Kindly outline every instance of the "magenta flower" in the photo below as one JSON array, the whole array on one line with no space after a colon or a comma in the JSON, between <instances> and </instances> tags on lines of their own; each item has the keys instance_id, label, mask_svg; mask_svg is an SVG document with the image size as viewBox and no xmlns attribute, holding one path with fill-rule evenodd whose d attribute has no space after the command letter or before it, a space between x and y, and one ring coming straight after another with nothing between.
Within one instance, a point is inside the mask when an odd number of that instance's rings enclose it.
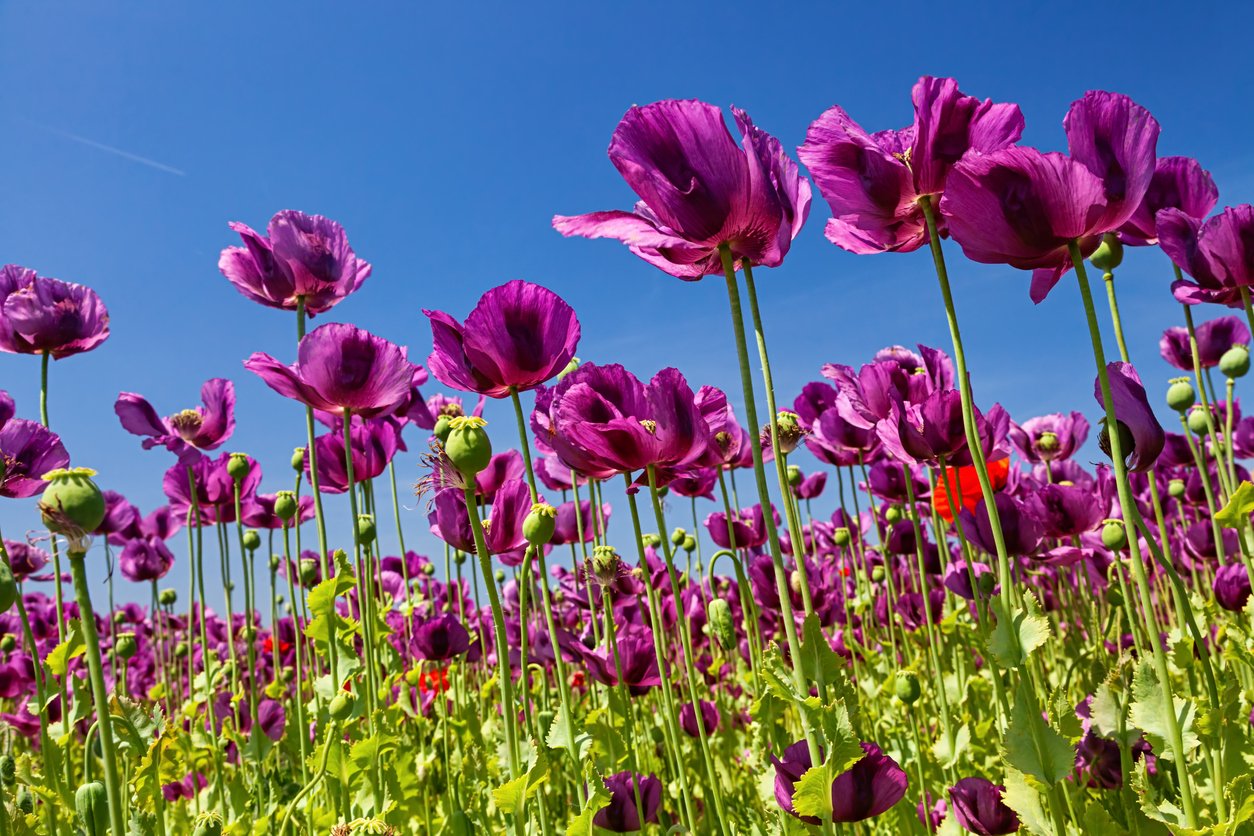
<instances>
[{"instance_id":1,"label":"magenta flower","mask_svg":"<svg viewBox=\"0 0 1254 836\"><path fill-rule=\"evenodd\" d=\"M413 634L413 643L419 657L431 661L444 661L466 653L469 648L470 640L469 633L457 618L450 613L442 613L424 621L415 628Z\"/></svg>"},{"instance_id":2,"label":"magenta flower","mask_svg":"<svg viewBox=\"0 0 1254 836\"><path fill-rule=\"evenodd\" d=\"M1153 467L1165 443L1164 431L1154 415L1139 376L1132 364L1113 362L1106 366L1114 402L1113 411L1120 428L1121 450L1125 458L1128 469L1137 472L1146 471ZM1102 408L1106 407L1098 378L1094 384L1095 397ZM1104 438L1102 449L1109 454L1109 445Z\"/></svg>"},{"instance_id":3,"label":"magenta flower","mask_svg":"<svg viewBox=\"0 0 1254 836\"><path fill-rule=\"evenodd\" d=\"M12 398L7 391L0 390L0 428L15 416L15 404Z\"/></svg>"},{"instance_id":4,"label":"magenta flower","mask_svg":"<svg viewBox=\"0 0 1254 836\"><path fill-rule=\"evenodd\" d=\"M837 776L832 785L833 821L847 823L860 821L883 814L903 797L908 787L908 779L905 773L893 759L884 754L877 744L862 742L864 756L849 769ZM786 748L782 760L770 755L776 774L774 788L777 802L784 811L810 824L821 823L816 817L798 815L793 809L792 800L795 784L812 765L806 741L801 741Z\"/></svg>"},{"instance_id":5,"label":"magenta flower","mask_svg":"<svg viewBox=\"0 0 1254 836\"><path fill-rule=\"evenodd\" d=\"M354 482L358 484L381 475L401 447L401 426L390 417L365 419L353 415L350 430ZM317 436L314 441L318 470L319 490L325 493L340 494L348 491L348 480L342 423L338 421L330 432ZM306 456L304 464L305 473L310 471L310 457Z\"/></svg>"},{"instance_id":6,"label":"magenta flower","mask_svg":"<svg viewBox=\"0 0 1254 836\"><path fill-rule=\"evenodd\" d=\"M980 263L1003 264L1034 271L1030 296L1038 304L1071 266L1069 244L1075 240L1084 256L1097 248L1102 234L1118 229L1139 207L1153 176L1159 126L1150 114L1123 95L1092 91L1073 104L1064 121L1071 155L1044 153L1032 148L1014 147L984 155L968 155L953 168L941 206L952 235L969 259Z\"/></svg>"},{"instance_id":7,"label":"magenta flower","mask_svg":"<svg viewBox=\"0 0 1254 836\"><path fill-rule=\"evenodd\" d=\"M160 538L148 536L131 540L124 548L119 558L119 567L124 578L132 582L146 582L158 580L165 577L174 562L174 556Z\"/></svg>"},{"instance_id":8,"label":"magenta flower","mask_svg":"<svg viewBox=\"0 0 1254 836\"><path fill-rule=\"evenodd\" d=\"M389 414L408 403L415 367L407 358L407 350L349 324L333 323L319 327L308 334L299 342L297 363L288 367L265 353L255 353L243 364L279 394L337 416L349 411L354 415L366 418Z\"/></svg>"},{"instance_id":9,"label":"magenta flower","mask_svg":"<svg viewBox=\"0 0 1254 836\"><path fill-rule=\"evenodd\" d=\"M797 155L810 171L821 194L833 210L825 231L828 239L845 250L860 254L894 251L912 252L928 242L928 234L920 197L942 194L949 171L968 150L986 154L1013 145L1020 138L1025 123L1017 105L983 101L961 94L955 80L923 77L913 86L914 122L909 128L868 133L840 107L831 107L811 125Z\"/></svg>"},{"instance_id":10,"label":"magenta flower","mask_svg":"<svg viewBox=\"0 0 1254 836\"><path fill-rule=\"evenodd\" d=\"M282 528L285 523L274 511L277 494L258 494L251 496L242 508L244 525L249 528L273 530ZM301 495L298 500L297 514L285 524L296 525L312 520L315 515L314 498L310 495ZM319 459L320 472L322 463ZM324 487L320 482L320 488Z\"/></svg>"},{"instance_id":11,"label":"magenta flower","mask_svg":"<svg viewBox=\"0 0 1254 836\"><path fill-rule=\"evenodd\" d=\"M1213 210L1218 200L1218 190L1210 174L1196 160L1186 157L1162 157L1157 160L1150 184L1138 208L1118 231L1121 242L1132 247L1158 244L1157 213L1165 209L1176 209L1199 222Z\"/></svg>"},{"instance_id":12,"label":"magenta flower","mask_svg":"<svg viewBox=\"0 0 1254 836\"><path fill-rule=\"evenodd\" d=\"M491 503L502 485L509 481L523 479L525 471L524 462L520 451L510 449L493 455L490 459L487 467L475 475L475 489L482 502Z\"/></svg>"},{"instance_id":13,"label":"magenta flower","mask_svg":"<svg viewBox=\"0 0 1254 836\"><path fill-rule=\"evenodd\" d=\"M1089 435L1090 423L1081 413L1074 411L1068 414L1056 413L1027 419L1021 425L1012 423L1009 429L1009 438L1014 447L1024 459L1035 464L1069 459L1083 444Z\"/></svg>"},{"instance_id":14,"label":"magenta flower","mask_svg":"<svg viewBox=\"0 0 1254 836\"><path fill-rule=\"evenodd\" d=\"M720 549L747 549L760 548L766 543L767 534L762 506L758 504L734 513L731 521L730 532L726 513L722 511L711 512L706 518L704 524L711 538ZM772 506L772 512L778 524L779 514Z\"/></svg>"},{"instance_id":15,"label":"magenta flower","mask_svg":"<svg viewBox=\"0 0 1254 836\"><path fill-rule=\"evenodd\" d=\"M260 235L243 223L231 222L230 228L240 234L245 246L224 248L219 259L219 270L244 296L265 306L294 311L302 298L310 315L324 312L358 289L371 273L371 266L354 253L340 224L319 215L309 215L293 210L283 210L273 216L268 225L268 238Z\"/></svg>"},{"instance_id":16,"label":"magenta flower","mask_svg":"<svg viewBox=\"0 0 1254 836\"><path fill-rule=\"evenodd\" d=\"M201 457L190 464L178 463L167 470L163 477L162 487L170 504L170 513L185 521L194 506L199 506L201 524L235 521L234 503L235 482L226 469L231 455L225 452L215 459ZM251 457L247 457L249 469L239 486L241 498L241 510L248 509L262 477L260 465ZM192 491L192 482L196 485L194 498Z\"/></svg>"},{"instance_id":17,"label":"magenta flower","mask_svg":"<svg viewBox=\"0 0 1254 836\"><path fill-rule=\"evenodd\" d=\"M553 225L562 235L616 239L627 245L633 253L672 276L691 281L723 272L718 248L726 244L735 260L772 267L779 266L809 213L811 188L775 138L757 128L742 110L731 109L742 139L739 147L728 130L719 107L694 100L667 100L630 108L615 130L609 150L610 160L640 199L633 212L614 210L570 217L554 216Z\"/></svg>"},{"instance_id":18,"label":"magenta flower","mask_svg":"<svg viewBox=\"0 0 1254 836\"><path fill-rule=\"evenodd\" d=\"M549 544L556 546L580 543L580 530L583 534L583 542L593 542L599 526L607 528L612 509L609 503L602 503L599 522L590 500L581 500L577 519L575 502L567 502L557 506L557 513L555 523L555 532Z\"/></svg>"},{"instance_id":19,"label":"magenta flower","mask_svg":"<svg viewBox=\"0 0 1254 836\"><path fill-rule=\"evenodd\" d=\"M658 823L663 787L657 776L626 772L605 776L604 783L610 794L610 801L593 816L592 825L613 833L631 833L642 832L645 823ZM644 810L639 810L636 805L637 791Z\"/></svg>"},{"instance_id":20,"label":"magenta flower","mask_svg":"<svg viewBox=\"0 0 1254 836\"><path fill-rule=\"evenodd\" d=\"M519 550L527 543L522 531L523 521L533 506L528 485L520 480L512 480L503 484L498 491L487 520L483 522L485 543L490 554L502 556ZM433 533L458 551L474 554L476 550L470 519L468 515L464 492L458 488L443 488L436 493L429 519Z\"/></svg>"},{"instance_id":21,"label":"magenta flower","mask_svg":"<svg viewBox=\"0 0 1254 836\"><path fill-rule=\"evenodd\" d=\"M1176 299L1185 304L1213 303L1236 307L1243 306L1239 288L1254 286L1254 206L1244 205L1229 207L1203 223L1178 209L1164 209L1157 217L1157 229L1160 245L1176 266L1195 281L1181 280L1172 284L1172 292Z\"/></svg>"},{"instance_id":22,"label":"magenta flower","mask_svg":"<svg viewBox=\"0 0 1254 836\"><path fill-rule=\"evenodd\" d=\"M951 808L959 825L978 836L1000 836L1018 831L1020 823L1018 817L1002 800L1004 788L980 777L968 777L960 780L948 790Z\"/></svg>"},{"instance_id":23,"label":"magenta flower","mask_svg":"<svg viewBox=\"0 0 1254 836\"><path fill-rule=\"evenodd\" d=\"M230 380L215 378L204 383L201 389L202 405L161 418L148 401L138 394L124 392L119 394L114 409L124 429L131 433L145 438L142 444L145 450L161 445L178 456L182 462L196 457L202 451L216 449L231 436L235 428L235 396L234 385Z\"/></svg>"},{"instance_id":24,"label":"magenta flower","mask_svg":"<svg viewBox=\"0 0 1254 836\"><path fill-rule=\"evenodd\" d=\"M1226 316L1202 323L1194 329L1198 345L1198 358L1203 369L1215 367L1224 353L1237 344L1249 346L1251 337L1248 327L1235 316ZM1178 369L1188 372L1193 372L1193 358L1187 329L1183 327L1172 327L1165 329L1159 343L1160 356L1169 364Z\"/></svg>"},{"instance_id":25,"label":"magenta flower","mask_svg":"<svg viewBox=\"0 0 1254 836\"><path fill-rule=\"evenodd\" d=\"M38 276L35 271L15 265L0 267L0 351L22 354L48 354L57 359L92 350L109 337L109 313L99 297L93 290L84 286Z\"/></svg>"},{"instance_id":26,"label":"magenta flower","mask_svg":"<svg viewBox=\"0 0 1254 836\"><path fill-rule=\"evenodd\" d=\"M13 418L0 427L0 497L25 498L41 494L48 485L41 478L50 471L67 467L69 463L69 456L58 435L38 423L23 419Z\"/></svg>"},{"instance_id":27,"label":"magenta flower","mask_svg":"<svg viewBox=\"0 0 1254 836\"><path fill-rule=\"evenodd\" d=\"M15 579L19 582L25 581L44 569L51 559L47 553L24 541L16 541L5 539L3 543L4 551L7 555L9 566Z\"/></svg>"},{"instance_id":28,"label":"magenta flower","mask_svg":"<svg viewBox=\"0 0 1254 836\"><path fill-rule=\"evenodd\" d=\"M530 390L552 379L567 366L573 357L580 337L580 325L572 308L556 294L544 287L520 280L515 280L486 292L463 324L444 312L423 309L430 321L434 340L433 352L427 361L431 371L441 382L460 390L475 392L495 398L505 398L513 391Z\"/></svg>"}]
</instances>

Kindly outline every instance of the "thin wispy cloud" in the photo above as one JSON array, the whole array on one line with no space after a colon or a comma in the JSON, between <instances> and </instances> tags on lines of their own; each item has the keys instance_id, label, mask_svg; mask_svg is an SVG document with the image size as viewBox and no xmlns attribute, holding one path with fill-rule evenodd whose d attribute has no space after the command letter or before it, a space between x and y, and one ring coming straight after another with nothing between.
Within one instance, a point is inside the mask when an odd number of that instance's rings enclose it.
<instances>
[{"instance_id":1,"label":"thin wispy cloud","mask_svg":"<svg viewBox=\"0 0 1254 836\"><path fill-rule=\"evenodd\" d=\"M75 133L27 119L18 117L18 119L32 127L73 142L120 157L129 161L180 177L186 176L186 172L178 168L162 162L109 145Z\"/></svg>"}]
</instances>

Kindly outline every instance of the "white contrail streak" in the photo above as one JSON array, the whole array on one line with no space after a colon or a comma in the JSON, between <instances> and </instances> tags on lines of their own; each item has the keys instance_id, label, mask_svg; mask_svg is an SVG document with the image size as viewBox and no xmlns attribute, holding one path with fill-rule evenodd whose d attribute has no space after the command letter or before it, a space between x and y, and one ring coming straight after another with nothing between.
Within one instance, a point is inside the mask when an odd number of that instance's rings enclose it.
<instances>
[{"instance_id":1,"label":"white contrail streak","mask_svg":"<svg viewBox=\"0 0 1254 836\"><path fill-rule=\"evenodd\" d=\"M64 130L29 120L20 119L32 126L68 140L87 146L160 171L182 177L186 176L186 172L178 168L107 144Z\"/></svg>"}]
</instances>

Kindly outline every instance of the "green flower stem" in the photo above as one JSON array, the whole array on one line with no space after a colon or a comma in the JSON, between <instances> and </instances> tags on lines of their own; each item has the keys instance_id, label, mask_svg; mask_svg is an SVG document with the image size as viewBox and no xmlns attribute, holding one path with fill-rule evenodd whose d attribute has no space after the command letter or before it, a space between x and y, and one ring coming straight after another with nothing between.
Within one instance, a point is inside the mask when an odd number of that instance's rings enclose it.
<instances>
[{"instance_id":1,"label":"green flower stem","mask_svg":"<svg viewBox=\"0 0 1254 836\"><path fill-rule=\"evenodd\" d=\"M355 549L358 574L361 578L361 586L358 590L358 601L362 627L366 676L367 729L369 734L373 735L375 709L378 696L378 687L376 679L378 671L375 661L374 631L375 627L374 600L371 568L368 550L364 549L357 534L358 508L354 467L352 457L351 410L345 409L342 416L343 438L347 484L347 492L350 502L351 525L350 530Z\"/></svg>"},{"instance_id":2,"label":"green flower stem","mask_svg":"<svg viewBox=\"0 0 1254 836\"><path fill-rule=\"evenodd\" d=\"M1118 494L1131 556L1132 572L1139 596L1143 615L1150 619L1153 605L1150 589L1134 523L1136 507L1131 491L1119 432L1112 431L1118 424L1102 341L1082 255L1076 242L1072 241L1068 246L1075 270L1090 334L1100 388L1105 406L1107 426L1113 429L1108 435ZM1185 760L1182 734L1178 717L1173 709L1166 712L1171 743L1175 755L1173 759L1179 784L1182 810L1190 827L1198 826L1190 775ZM1174 707L1174 698L1169 671L1156 626L1150 624L1147 630L1154 666L1166 706Z\"/></svg>"},{"instance_id":3,"label":"green flower stem","mask_svg":"<svg viewBox=\"0 0 1254 836\"><path fill-rule=\"evenodd\" d=\"M213 686L214 678L206 626L206 599L203 568L203 521L200 511L200 504L193 472L189 466L187 470L189 483L192 525L188 529L189 547L192 553L192 570L195 576L201 607L198 622L202 656L202 670L204 678L204 700L211 733L217 730L216 709L214 705ZM216 779L219 787L218 800L221 813L226 816L226 801L224 789L221 752L215 745L213 752ZM187 628L189 652L189 699L194 681L194 650L191 638L192 613L189 612L189 620ZM191 535L194 526L195 538Z\"/></svg>"},{"instance_id":4,"label":"green flower stem","mask_svg":"<svg viewBox=\"0 0 1254 836\"><path fill-rule=\"evenodd\" d=\"M114 740L108 694L105 684L100 642L96 627L85 566L85 551L72 547L67 551L86 649L88 671L99 730L101 752L111 828L114 834L126 834L126 818Z\"/></svg>"},{"instance_id":5,"label":"green flower stem","mask_svg":"<svg viewBox=\"0 0 1254 836\"><path fill-rule=\"evenodd\" d=\"M1122 361L1126 363L1131 363L1129 354L1123 333L1122 325L1115 288L1113 272L1108 271L1103 274L1103 278L1107 292L1107 297L1115 335Z\"/></svg>"},{"instance_id":6,"label":"green flower stem","mask_svg":"<svg viewBox=\"0 0 1254 836\"><path fill-rule=\"evenodd\" d=\"M492 569L491 562L478 512L473 479L463 490L477 553L491 607L497 656L497 675L500 682L502 719L505 732L511 780L521 774L521 762L516 728L517 722L504 614Z\"/></svg>"},{"instance_id":7,"label":"green flower stem","mask_svg":"<svg viewBox=\"0 0 1254 836\"><path fill-rule=\"evenodd\" d=\"M1220 564L1226 564L1227 558L1221 528L1215 516L1219 508L1209 476L1209 470L1206 463L1204 450L1199 439L1195 442L1192 431L1188 427L1186 418L1181 414L1181 422L1184 436L1193 455L1195 465L1199 472L1199 479L1202 485L1207 507L1217 554ZM1217 461L1216 466L1220 466Z\"/></svg>"},{"instance_id":8,"label":"green flower stem","mask_svg":"<svg viewBox=\"0 0 1254 836\"><path fill-rule=\"evenodd\" d=\"M754 469L756 487L763 514L781 609L781 618L793 667L795 685L801 693L808 693L809 686L800 663L800 648L779 537L771 510L771 499L766 480L762 451L757 429L759 425L734 262L729 247L721 244L719 250L725 274L733 329L740 370ZM820 762L817 738L808 721L802 718L812 764Z\"/></svg>"},{"instance_id":9,"label":"green flower stem","mask_svg":"<svg viewBox=\"0 0 1254 836\"><path fill-rule=\"evenodd\" d=\"M253 569L251 556L245 547L240 484L240 480L233 480L233 495L238 544L244 571L245 597L246 653L249 675L249 687L251 735L261 734L259 718L259 703L257 687L257 671L255 641L256 632L254 622L255 611L253 599Z\"/></svg>"},{"instance_id":10,"label":"green flower stem","mask_svg":"<svg viewBox=\"0 0 1254 836\"><path fill-rule=\"evenodd\" d=\"M300 764L302 779L308 781L308 726L305 717L304 682L304 637L299 615L296 610L296 596L293 575L295 568L291 560L290 529L285 521L282 526L285 571L294 635L293 643L295 667L295 694L294 705L297 722L300 732L298 736L300 747ZM296 520L299 524L299 502ZM272 629L277 629L277 621ZM276 665L276 677L279 672Z\"/></svg>"},{"instance_id":11,"label":"green flower stem","mask_svg":"<svg viewBox=\"0 0 1254 836\"><path fill-rule=\"evenodd\" d=\"M1227 483L1227 471L1221 458L1224 448L1220 445L1214 421L1214 417L1201 368L1199 347L1197 341L1191 306L1182 304L1190 346L1198 395L1201 400L1206 419L1207 433L1216 457L1221 494L1221 504L1232 493L1233 487ZM1178 279L1180 271L1176 267Z\"/></svg>"},{"instance_id":12,"label":"green flower stem","mask_svg":"<svg viewBox=\"0 0 1254 836\"><path fill-rule=\"evenodd\" d=\"M404 622L407 640L412 638L412 619L413 605L411 599L411 581L408 571L407 549L405 543L402 524L395 464L395 458L388 464L391 495L394 512L397 536L401 561L402 577L404 585L404 610L406 615Z\"/></svg>"}]
</instances>

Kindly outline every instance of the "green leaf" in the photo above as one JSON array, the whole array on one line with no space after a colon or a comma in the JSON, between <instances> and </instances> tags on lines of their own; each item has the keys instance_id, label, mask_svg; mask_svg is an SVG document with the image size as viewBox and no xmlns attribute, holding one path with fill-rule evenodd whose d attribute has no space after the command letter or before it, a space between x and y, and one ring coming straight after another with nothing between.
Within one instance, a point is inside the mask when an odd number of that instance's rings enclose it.
<instances>
[{"instance_id":1,"label":"green leaf","mask_svg":"<svg viewBox=\"0 0 1254 836\"><path fill-rule=\"evenodd\" d=\"M1016 769L1049 786L1071 774L1075 764L1075 747L1055 729L1045 723L1025 677L1019 687L1004 745L1006 761Z\"/></svg>"},{"instance_id":2,"label":"green leaf","mask_svg":"<svg viewBox=\"0 0 1254 836\"><path fill-rule=\"evenodd\" d=\"M64 677L67 673L69 661L82 655L86 652L86 648L79 620L75 619L67 622L67 635L47 656L46 663L51 673L58 677Z\"/></svg>"},{"instance_id":3,"label":"green leaf","mask_svg":"<svg viewBox=\"0 0 1254 836\"><path fill-rule=\"evenodd\" d=\"M1013 613L1007 613L1000 598L993 598L992 605L997 623L988 640L988 648L1001 667L1008 669L1018 668L1033 652L1048 640L1050 633L1049 621L1041 612L1039 604L1031 593L1025 593L1025 607L1016 607Z\"/></svg>"},{"instance_id":4,"label":"green leaf","mask_svg":"<svg viewBox=\"0 0 1254 836\"><path fill-rule=\"evenodd\" d=\"M548 731L545 741L547 748L570 751L573 743L573 748L579 761L583 761L592 745L592 737L573 721L567 723L564 717L564 712L559 711Z\"/></svg>"},{"instance_id":5,"label":"green leaf","mask_svg":"<svg viewBox=\"0 0 1254 836\"><path fill-rule=\"evenodd\" d=\"M802 630L802 641L800 651L802 669L807 681L817 684L820 676L825 686L830 690L834 689L835 695L844 699L846 705L852 714L856 715L857 707L856 695L849 678L848 668L843 658L833 650L829 641L823 631L817 615L812 613L805 618Z\"/></svg>"},{"instance_id":6,"label":"green leaf","mask_svg":"<svg viewBox=\"0 0 1254 836\"><path fill-rule=\"evenodd\" d=\"M336 570L335 575L322 581L309 591L307 601L311 618L327 616L333 612L335 599L356 586L355 574L348 562L346 554L341 550L336 550L332 556Z\"/></svg>"},{"instance_id":7,"label":"green leaf","mask_svg":"<svg viewBox=\"0 0 1254 836\"><path fill-rule=\"evenodd\" d=\"M1116 741L1125 747L1130 747L1138 741L1142 732L1130 722L1127 715L1130 697L1126 692L1122 672L1122 662L1097 689L1090 705L1093 730L1099 735Z\"/></svg>"},{"instance_id":8,"label":"green leaf","mask_svg":"<svg viewBox=\"0 0 1254 836\"><path fill-rule=\"evenodd\" d=\"M1013 768L1008 768L1004 783L1003 802L1017 814L1023 827L1036 836L1054 836L1054 826L1042 803L1040 791L1027 776Z\"/></svg>"},{"instance_id":9,"label":"green leaf","mask_svg":"<svg viewBox=\"0 0 1254 836\"><path fill-rule=\"evenodd\" d=\"M1142 730L1158 755L1170 759L1184 758L1200 744L1193 727L1196 712L1193 702L1182 697L1174 697L1174 706L1170 707L1150 663L1141 663L1136 670L1133 682L1133 700L1130 710L1130 720L1137 727ZM1170 722L1173 713L1176 718L1181 732L1183 751L1177 753L1171 742Z\"/></svg>"},{"instance_id":10,"label":"green leaf","mask_svg":"<svg viewBox=\"0 0 1254 836\"><path fill-rule=\"evenodd\" d=\"M1244 481L1231 496L1227 504L1213 515L1216 523L1225 528L1239 529L1249 524L1250 520L1250 515L1254 510L1254 482Z\"/></svg>"},{"instance_id":11,"label":"green leaf","mask_svg":"<svg viewBox=\"0 0 1254 836\"><path fill-rule=\"evenodd\" d=\"M937 740L932 749L933 754L940 763L942 769L948 770L954 766L962 755L968 748L970 744L971 732L969 724L964 724L955 732L952 749L943 733Z\"/></svg>"},{"instance_id":12,"label":"green leaf","mask_svg":"<svg viewBox=\"0 0 1254 836\"><path fill-rule=\"evenodd\" d=\"M592 820L597 812L608 805L612 797L600 776L593 769L587 769L585 773L585 780L589 789L589 796L583 807L578 814L571 818L566 830L566 836L593 836L593 827Z\"/></svg>"},{"instance_id":13,"label":"green leaf","mask_svg":"<svg viewBox=\"0 0 1254 836\"><path fill-rule=\"evenodd\" d=\"M822 821L829 821L832 814L832 785L836 776L827 763L809 768L795 784L792 801L794 810L798 815L818 817Z\"/></svg>"},{"instance_id":14,"label":"green leaf","mask_svg":"<svg viewBox=\"0 0 1254 836\"><path fill-rule=\"evenodd\" d=\"M492 797L499 810L518 817L522 815L526 801L537 793L540 786L547 778L548 762L542 748L536 745L533 749L534 755L527 772L491 791Z\"/></svg>"}]
</instances>

